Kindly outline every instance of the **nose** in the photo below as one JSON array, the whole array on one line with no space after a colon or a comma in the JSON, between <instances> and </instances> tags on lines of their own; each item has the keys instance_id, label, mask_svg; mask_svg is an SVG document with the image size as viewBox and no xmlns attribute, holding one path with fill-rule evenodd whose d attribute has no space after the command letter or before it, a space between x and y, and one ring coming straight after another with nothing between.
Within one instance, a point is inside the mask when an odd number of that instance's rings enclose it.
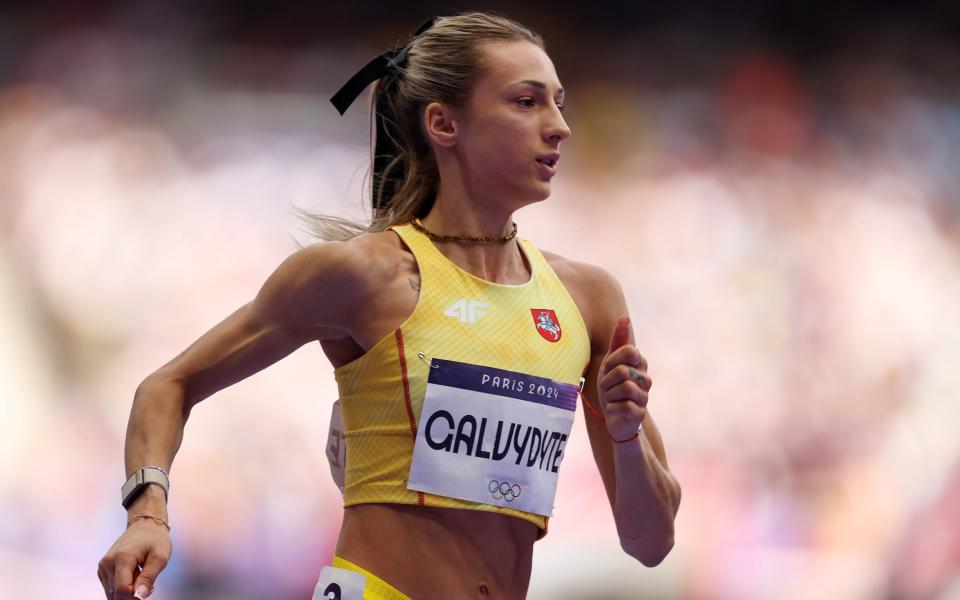
<instances>
[{"instance_id":1,"label":"nose","mask_svg":"<svg viewBox=\"0 0 960 600\"><path fill-rule=\"evenodd\" d=\"M570 137L571 131L559 109L554 109L553 115L546 129L547 139L553 143L558 143Z\"/></svg>"}]
</instances>

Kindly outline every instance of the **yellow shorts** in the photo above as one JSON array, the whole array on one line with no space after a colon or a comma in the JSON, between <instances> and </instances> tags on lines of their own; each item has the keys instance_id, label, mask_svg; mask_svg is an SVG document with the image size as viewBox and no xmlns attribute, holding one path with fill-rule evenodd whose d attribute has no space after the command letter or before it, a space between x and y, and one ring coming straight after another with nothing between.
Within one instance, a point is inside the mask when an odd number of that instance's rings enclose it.
<instances>
[{"instance_id":1,"label":"yellow shorts","mask_svg":"<svg viewBox=\"0 0 960 600\"><path fill-rule=\"evenodd\" d=\"M411 600L411 598L401 592L388 583L372 573L353 563L334 554L332 565L334 567L356 572L361 573L366 576L366 582L363 593L363 600Z\"/></svg>"}]
</instances>

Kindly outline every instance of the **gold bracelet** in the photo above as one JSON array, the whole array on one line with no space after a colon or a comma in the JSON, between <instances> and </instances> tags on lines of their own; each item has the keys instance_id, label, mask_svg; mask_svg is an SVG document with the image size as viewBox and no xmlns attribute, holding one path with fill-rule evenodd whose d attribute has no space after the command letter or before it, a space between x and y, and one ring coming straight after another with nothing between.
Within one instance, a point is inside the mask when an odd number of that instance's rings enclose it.
<instances>
[{"instance_id":1,"label":"gold bracelet","mask_svg":"<svg viewBox=\"0 0 960 600\"><path fill-rule=\"evenodd\" d=\"M134 522L140 519L145 518L149 518L158 521L162 524L167 528L168 532L171 531L170 526L162 518L152 515L142 514L134 517L129 520L127 524L127 528Z\"/></svg>"}]
</instances>

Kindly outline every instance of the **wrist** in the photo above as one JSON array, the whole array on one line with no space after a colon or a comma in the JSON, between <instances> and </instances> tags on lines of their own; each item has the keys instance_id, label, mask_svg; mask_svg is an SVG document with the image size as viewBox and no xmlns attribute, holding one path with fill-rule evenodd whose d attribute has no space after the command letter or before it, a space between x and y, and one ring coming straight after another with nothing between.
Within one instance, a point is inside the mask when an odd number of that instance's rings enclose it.
<instances>
[{"instance_id":1,"label":"wrist","mask_svg":"<svg viewBox=\"0 0 960 600\"><path fill-rule=\"evenodd\" d=\"M141 514L132 516L128 519L127 528L139 521L146 522L151 522L164 527L169 533L171 529L166 517L162 517L145 513Z\"/></svg>"},{"instance_id":2,"label":"wrist","mask_svg":"<svg viewBox=\"0 0 960 600\"><path fill-rule=\"evenodd\" d=\"M611 439L610 445L612 448L615 458L625 460L632 463L645 456L644 447L644 435L641 428L637 433L637 435L621 443L618 443Z\"/></svg>"},{"instance_id":3,"label":"wrist","mask_svg":"<svg viewBox=\"0 0 960 600\"><path fill-rule=\"evenodd\" d=\"M608 431L608 434L611 440L616 444L625 444L637 440L642 432L643 432L642 423L641 423L636 431L631 435L620 435L616 436L612 433Z\"/></svg>"}]
</instances>

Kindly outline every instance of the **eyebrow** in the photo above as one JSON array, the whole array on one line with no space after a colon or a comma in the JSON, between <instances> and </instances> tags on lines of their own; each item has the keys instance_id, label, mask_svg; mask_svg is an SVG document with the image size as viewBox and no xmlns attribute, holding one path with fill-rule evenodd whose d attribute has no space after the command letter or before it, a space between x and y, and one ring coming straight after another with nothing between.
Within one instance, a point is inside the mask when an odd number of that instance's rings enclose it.
<instances>
[{"instance_id":1,"label":"eyebrow","mask_svg":"<svg viewBox=\"0 0 960 600\"><path fill-rule=\"evenodd\" d=\"M536 80L532 80L526 79L513 83L510 87L517 85L523 84L527 84L536 87L540 89L546 89L546 84ZM557 90L557 94L566 94L562 87Z\"/></svg>"}]
</instances>

